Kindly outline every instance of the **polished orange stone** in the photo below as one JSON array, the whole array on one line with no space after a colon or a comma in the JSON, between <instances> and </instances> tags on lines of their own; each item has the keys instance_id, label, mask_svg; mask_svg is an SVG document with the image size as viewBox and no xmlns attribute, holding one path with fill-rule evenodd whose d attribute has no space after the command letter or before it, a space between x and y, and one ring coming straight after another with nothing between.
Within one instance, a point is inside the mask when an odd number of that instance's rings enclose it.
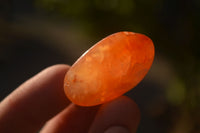
<instances>
[{"instance_id":1,"label":"polished orange stone","mask_svg":"<svg viewBox=\"0 0 200 133\"><path fill-rule=\"evenodd\" d=\"M64 89L67 96L72 102L78 105L83 106L91 106L101 104L116 98L125 93L137 85L144 77L147 73L151 66L154 58L154 47L153 43L150 38L142 34L130 32L118 32L107 37L103 39L97 43L82 55L72 66L67 73L64 80Z\"/></svg>"}]
</instances>

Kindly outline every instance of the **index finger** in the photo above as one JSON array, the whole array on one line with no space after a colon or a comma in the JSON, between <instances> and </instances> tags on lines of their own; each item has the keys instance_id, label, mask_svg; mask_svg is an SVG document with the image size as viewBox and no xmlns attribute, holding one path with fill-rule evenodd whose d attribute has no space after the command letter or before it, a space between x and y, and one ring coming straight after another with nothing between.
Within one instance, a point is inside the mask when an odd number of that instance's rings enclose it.
<instances>
[{"instance_id":1,"label":"index finger","mask_svg":"<svg viewBox=\"0 0 200 133\"><path fill-rule=\"evenodd\" d=\"M41 128L45 122L51 118L62 110L69 105L70 101L66 97L64 93L63 86L63 81L65 74L68 70L70 66L64 65L56 65L46 69L40 73L24 83L0 103L0 132L13 132L18 133L27 132L32 133L30 132L35 132Z\"/></svg>"}]
</instances>

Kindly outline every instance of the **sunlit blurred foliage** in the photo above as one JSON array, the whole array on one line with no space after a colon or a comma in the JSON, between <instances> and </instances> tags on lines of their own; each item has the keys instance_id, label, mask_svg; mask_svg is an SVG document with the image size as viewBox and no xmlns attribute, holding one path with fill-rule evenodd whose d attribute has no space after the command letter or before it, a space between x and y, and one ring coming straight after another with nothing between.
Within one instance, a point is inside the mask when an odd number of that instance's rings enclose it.
<instances>
[{"instance_id":1,"label":"sunlit blurred foliage","mask_svg":"<svg viewBox=\"0 0 200 133\"><path fill-rule=\"evenodd\" d=\"M186 90L184 82L180 81L180 79L173 79L173 80L168 89L166 92L167 96L167 98L171 104L175 105L175 106L179 105L183 103L186 97Z\"/></svg>"},{"instance_id":2,"label":"sunlit blurred foliage","mask_svg":"<svg viewBox=\"0 0 200 133\"><path fill-rule=\"evenodd\" d=\"M88 3L82 0L77 0L79 1L73 0L40 0L42 1L37 1L37 6L46 8L49 12L57 12L61 14L62 15L67 15L71 16L76 15L82 15L86 13L88 11L86 11L88 7Z\"/></svg>"},{"instance_id":3,"label":"sunlit blurred foliage","mask_svg":"<svg viewBox=\"0 0 200 133\"><path fill-rule=\"evenodd\" d=\"M39 0L35 3L40 7L45 8L49 11L54 11L62 14L63 15L70 15L68 16L77 15L87 15L88 12L92 10L99 10L107 12L112 12L121 15L125 15L129 14L129 16L134 8L134 1L130 0L92 0L88 1L78 0L43 0L39 1Z\"/></svg>"},{"instance_id":4,"label":"sunlit blurred foliage","mask_svg":"<svg viewBox=\"0 0 200 133\"><path fill-rule=\"evenodd\" d=\"M49 13L50 13L62 16L63 18L70 19L74 19L78 21L80 21L87 25L89 29L93 30L99 28L98 31L100 32L104 32L106 35L105 31L108 31L116 29L118 27L120 27L128 29L128 27L132 25L132 22L130 20L127 24L127 19L130 19L135 11L135 5L134 1L130 0L85 0L87 1L79 0L38 0L36 3L40 9L44 9Z\"/></svg>"}]
</instances>

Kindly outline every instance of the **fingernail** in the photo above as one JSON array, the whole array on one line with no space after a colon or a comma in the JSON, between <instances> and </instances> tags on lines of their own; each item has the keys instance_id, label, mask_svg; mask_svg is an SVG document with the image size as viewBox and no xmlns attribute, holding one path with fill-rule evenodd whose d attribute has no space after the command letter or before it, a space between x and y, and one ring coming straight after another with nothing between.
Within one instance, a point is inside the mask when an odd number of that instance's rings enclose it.
<instances>
[{"instance_id":1,"label":"fingernail","mask_svg":"<svg viewBox=\"0 0 200 133\"><path fill-rule=\"evenodd\" d=\"M103 133L130 133L128 129L124 127L120 126L113 126L109 128Z\"/></svg>"}]
</instances>

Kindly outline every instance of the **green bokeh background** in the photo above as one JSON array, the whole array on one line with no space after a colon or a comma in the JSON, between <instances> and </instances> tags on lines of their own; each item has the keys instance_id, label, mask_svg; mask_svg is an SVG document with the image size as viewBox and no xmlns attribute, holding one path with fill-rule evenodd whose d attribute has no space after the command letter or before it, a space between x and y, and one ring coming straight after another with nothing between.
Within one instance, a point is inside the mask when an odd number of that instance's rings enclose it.
<instances>
[{"instance_id":1,"label":"green bokeh background","mask_svg":"<svg viewBox=\"0 0 200 133\"><path fill-rule=\"evenodd\" d=\"M200 0L32 0L28 1L24 0L10 0L8 1L2 1L0 5L0 83L0 96L1 100L10 93L21 83L46 67L59 63L71 64L86 50L102 38L110 34L121 31L131 31L145 34L151 38L155 45L156 54L153 66L148 74L142 82L135 88L126 94L136 101L142 113L141 122L138 133L200 133L200 45L199 41L200 37Z\"/></svg>"}]
</instances>

